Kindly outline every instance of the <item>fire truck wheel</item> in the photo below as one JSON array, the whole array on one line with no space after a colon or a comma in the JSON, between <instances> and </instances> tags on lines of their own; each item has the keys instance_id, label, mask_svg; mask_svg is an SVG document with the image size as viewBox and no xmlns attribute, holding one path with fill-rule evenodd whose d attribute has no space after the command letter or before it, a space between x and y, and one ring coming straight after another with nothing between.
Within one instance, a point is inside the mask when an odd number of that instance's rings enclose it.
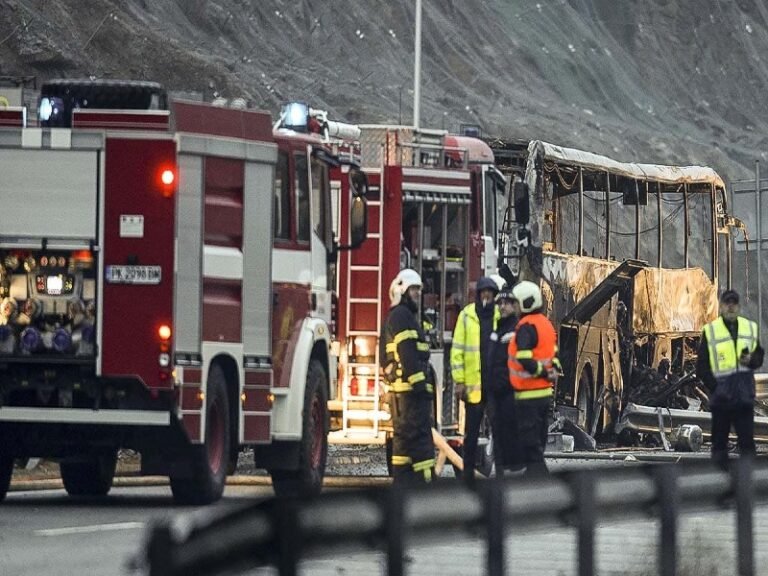
<instances>
[{"instance_id":1,"label":"fire truck wheel","mask_svg":"<svg viewBox=\"0 0 768 576\"><path fill-rule=\"evenodd\" d=\"M9 488L13 471L14 461L12 457L6 455L0 454L0 501L2 501L5 497Z\"/></svg>"},{"instance_id":2,"label":"fire truck wheel","mask_svg":"<svg viewBox=\"0 0 768 576\"><path fill-rule=\"evenodd\" d=\"M192 475L170 476L171 488L175 501L180 504L205 505L216 501L221 498L225 485L229 458L230 436L230 415L225 376L221 368L214 364L210 370L206 394L206 428L204 445L193 446L190 457L191 461Z\"/></svg>"},{"instance_id":3,"label":"fire truck wheel","mask_svg":"<svg viewBox=\"0 0 768 576\"><path fill-rule=\"evenodd\" d=\"M63 484L68 494L72 496L105 496L111 489L114 477L117 459L117 450L113 449L94 454L90 454L83 458L69 461L65 460L60 463L60 472Z\"/></svg>"},{"instance_id":4,"label":"fire truck wheel","mask_svg":"<svg viewBox=\"0 0 768 576\"><path fill-rule=\"evenodd\" d=\"M309 364L305 393L303 416L302 437L300 449L299 466L298 470L271 470L271 475L274 490L277 496L312 496L320 493L327 460L329 419L327 407L327 377L323 368L319 361L312 359Z\"/></svg>"}]
</instances>

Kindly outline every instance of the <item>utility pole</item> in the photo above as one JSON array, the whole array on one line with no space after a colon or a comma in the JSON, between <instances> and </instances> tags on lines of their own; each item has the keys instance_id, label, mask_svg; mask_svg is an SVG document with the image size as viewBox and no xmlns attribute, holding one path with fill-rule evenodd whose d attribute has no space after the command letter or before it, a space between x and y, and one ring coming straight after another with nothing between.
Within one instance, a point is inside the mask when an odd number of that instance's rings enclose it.
<instances>
[{"instance_id":1,"label":"utility pole","mask_svg":"<svg viewBox=\"0 0 768 576\"><path fill-rule=\"evenodd\" d=\"M763 316L762 309L762 267L761 263L762 257L763 239L761 205L761 183L760 164L758 160L755 163L755 173L756 193L755 197L756 205L756 230L757 240L756 244L757 248L757 320L759 333L762 338L762 332L763 324L762 320Z\"/></svg>"},{"instance_id":2,"label":"utility pole","mask_svg":"<svg viewBox=\"0 0 768 576\"><path fill-rule=\"evenodd\" d=\"M414 44L415 52L414 75L414 90L413 123L415 129L418 129L420 124L420 98L421 54L422 17L422 0L416 0L415 29L415 40Z\"/></svg>"}]
</instances>

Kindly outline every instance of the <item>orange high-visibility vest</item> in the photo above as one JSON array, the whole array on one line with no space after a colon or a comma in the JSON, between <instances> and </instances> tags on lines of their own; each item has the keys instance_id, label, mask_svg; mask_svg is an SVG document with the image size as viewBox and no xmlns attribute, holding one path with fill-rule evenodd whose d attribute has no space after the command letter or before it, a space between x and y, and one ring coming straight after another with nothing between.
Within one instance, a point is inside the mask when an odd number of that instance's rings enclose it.
<instances>
[{"instance_id":1,"label":"orange high-visibility vest","mask_svg":"<svg viewBox=\"0 0 768 576\"><path fill-rule=\"evenodd\" d=\"M510 383L516 393L516 398L522 399L548 396L552 394L552 384L546 377L546 370L553 365L557 349L557 338L555 330L551 323L543 313L534 313L522 317L517 325L516 331L508 346L508 366L510 373ZM518 350L516 339L517 331L525 324L533 325L537 332L537 344L533 350ZM532 375L525 371L519 361L521 359L530 359L540 362L542 372L538 375Z\"/></svg>"}]
</instances>

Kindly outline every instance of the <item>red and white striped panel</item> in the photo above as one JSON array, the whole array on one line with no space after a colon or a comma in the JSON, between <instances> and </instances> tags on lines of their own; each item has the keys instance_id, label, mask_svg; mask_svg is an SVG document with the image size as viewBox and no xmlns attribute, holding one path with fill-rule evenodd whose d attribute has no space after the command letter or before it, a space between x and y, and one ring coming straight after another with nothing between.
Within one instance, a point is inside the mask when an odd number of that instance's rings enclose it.
<instances>
[{"instance_id":1,"label":"red and white striped panel","mask_svg":"<svg viewBox=\"0 0 768 576\"><path fill-rule=\"evenodd\" d=\"M180 404L182 420L190 440L198 442L201 440L201 432L202 410L204 406L204 397L202 393L202 368L178 367L176 369L178 378L181 383L181 393Z\"/></svg>"},{"instance_id":2,"label":"red and white striped panel","mask_svg":"<svg viewBox=\"0 0 768 576\"><path fill-rule=\"evenodd\" d=\"M271 439L271 419L272 397L270 390L272 383L272 372L268 370L257 370L245 369L245 383L241 400L243 411L243 442L250 443L269 443Z\"/></svg>"}]
</instances>

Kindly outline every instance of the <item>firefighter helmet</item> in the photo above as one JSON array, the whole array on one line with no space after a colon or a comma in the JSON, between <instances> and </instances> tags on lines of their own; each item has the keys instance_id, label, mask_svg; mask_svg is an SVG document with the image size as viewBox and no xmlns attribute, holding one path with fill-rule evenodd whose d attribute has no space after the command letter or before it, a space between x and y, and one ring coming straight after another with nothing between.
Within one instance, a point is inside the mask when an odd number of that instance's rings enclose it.
<instances>
[{"instance_id":1,"label":"firefighter helmet","mask_svg":"<svg viewBox=\"0 0 768 576\"><path fill-rule=\"evenodd\" d=\"M423 285L420 275L413 269L406 268L406 269L401 270L393 280L390 287L389 293L392 306L399 304L404 293L412 286L418 286L420 289Z\"/></svg>"},{"instance_id":2,"label":"firefighter helmet","mask_svg":"<svg viewBox=\"0 0 768 576\"><path fill-rule=\"evenodd\" d=\"M488 277L491 278L496 284L499 292L503 291L507 286L507 284L504 278L498 274L492 274Z\"/></svg>"},{"instance_id":3,"label":"firefighter helmet","mask_svg":"<svg viewBox=\"0 0 768 576\"><path fill-rule=\"evenodd\" d=\"M542 296L540 288L535 283L528 281L521 281L513 287L512 292L513 298L519 302L522 313L529 313L541 308L543 304Z\"/></svg>"}]
</instances>

